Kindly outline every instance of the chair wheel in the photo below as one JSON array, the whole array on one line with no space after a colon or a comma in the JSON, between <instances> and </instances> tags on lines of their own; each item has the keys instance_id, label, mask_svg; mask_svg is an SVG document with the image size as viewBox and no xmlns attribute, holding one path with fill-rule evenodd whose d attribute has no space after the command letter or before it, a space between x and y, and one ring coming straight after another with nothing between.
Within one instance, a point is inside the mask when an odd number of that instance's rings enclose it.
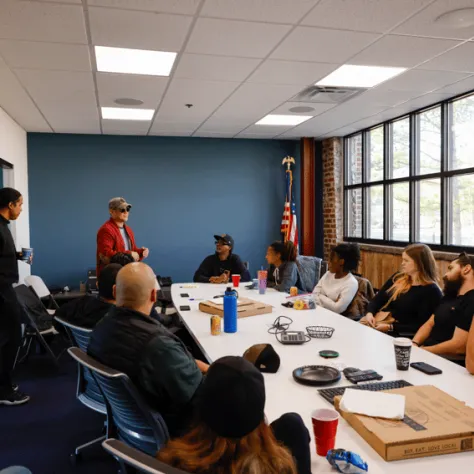
<instances>
[{"instance_id":1,"label":"chair wheel","mask_svg":"<svg viewBox=\"0 0 474 474\"><path fill-rule=\"evenodd\" d=\"M70 461L72 465L76 465L82 461L82 453L72 453L70 456Z\"/></svg>"}]
</instances>

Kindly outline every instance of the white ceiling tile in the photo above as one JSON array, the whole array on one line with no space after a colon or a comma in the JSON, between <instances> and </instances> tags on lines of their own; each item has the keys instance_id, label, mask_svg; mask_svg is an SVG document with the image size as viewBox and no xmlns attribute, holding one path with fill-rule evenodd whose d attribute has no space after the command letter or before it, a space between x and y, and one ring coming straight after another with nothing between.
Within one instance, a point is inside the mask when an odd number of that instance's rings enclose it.
<instances>
[{"instance_id":1,"label":"white ceiling tile","mask_svg":"<svg viewBox=\"0 0 474 474\"><path fill-rule=\"evenodd\" d=\"M291 98L300 91L300 86L294 85L282 85L266 84L244 83L213 115L214 119L223 121L239 119L245 120L249 123L254 123ZM219 131L218 129L213 131Z\"/></svg>"},{"instance_id":2,"label":"white ceiling tile","mask_svg":"<svg viewBox=\"0 0 474 474\"><path fill-rule=\"evenodd\" d=\"M443 71L429 71L416 69L412 69L390 80L385 82L379 87L383 89L401 90L408 91L430 92L436 89L458 81L470 75L466 73Z\"/></svg>"},{"instance_id":3,"label":"white ceiling tile","mask_svg":"<svg viewBox=\"0 0 474 474\"><path fill-rule=\"evenodd\" d=\"M403 91L393 90L382 88L376 87L378 88L370 89L363 93L360 97L361 101L367 104L371 104L377 106L392 107L409 100L420 95L420 92L414 91Z\"/></svg>"},{"instance_id":4,"label":"white ceiling tile","mask_svg":"<svg viewBox=\"0 0 474 474\"><path fill-rule=\"evenodd\" d=\"M87 44L87 40L82 5L66 5L55 3L46 3L3 0L1 8L0 21L0 39L14 39L36 41L43 41L73 43Z\"/></svg>"},{"instance_id":5,"label":"white ceiling tile","mask_svg":"<svg viewBox=\"0 0 474 474\"><path fill-rule=\"evenodd\" d=\"M153 125L153 131L163 124L171 123L176 124L180 123L187 124L194 124L195 128L207 118L232 92L240 83L209 81L195 81L188 79L174 79L171 83L160 107L157 116ZM194 104L191 108L186 107L185 104Z\"/></svg>"},{"instance_id":6,"label":"white ceiling tile","mask_svg":"<svg viewBox=\"0 0 474 474\"><path fill-rule=\"evenodd\" d=\"M161 99L169 79L164 77L146 76L119 74L97 73L97 84L99 95L99 101L101 106L118 106L113 101L119 98L129 98L141 100L145 103L139 107L151 109L155 109Z\"/></svg>"},{"instance_id":7,"label":"white ceiling tile","mask_svg":"<svg viewBox=\"0 0 474 474\"><path fill-rule=\"evenodd\" d=\"M24 69L18 69L16 72L21 82L27 89L35 101L39 104L44 103L59 104L65 102L70 107L85 105L96 104L92 72L47 71ZM73 107L70 113L74 113Z\"/></svg>"},{"instance_id":8,"label":"white ceiling tile","mask_svg":"<svg viewBox=\"0 0 474 474\"><path fill-rule=\"evenodd\" d=\"M379 0L321 0L317 7L309 13L302 23L307 25L358 31L377 32L385 32L434 0L391 0L387 1Z\"/></svg>"},{"instance_id":9,"label":"white ceiling tile","mask_svg":"<svg viewBox=\"0 0 474 474\"><path fill-rule=\"evenodd\" d=\"M153 12L155 12L194 15L201 0L118 0L87 0L90 6L99 6L123 9L138 10Z\"/></svg>"},{"instance_id":10,"label":"white ceiling tile","mask_svg":"<svg viewBox=\"0 0 474 474\"><path fill-rule=\"evenodd\" d=\"M198 80L235 81L240 82L244 80L257 66L260 62L260 59L217 56L185 53L181 57L178 65L174 74L174 78L184 78Z\"/></svg>"},{"instance_id":11,"label":"white ceiling tile","mask_svg":"<svg viewBox=\"0 0 474 474\"><path fill-rule=\"evenodd\" d=\"M248 80L248 82L275 84L296 84L304 86L314 83L321 79L337 68L339 64L336 64L289 61L275 60L266 60L252 75Z\"/></svg>"},{"instance_id":12,"label":"white ceiling tile","mask_svg":"<svg viewBox=\"0 0 474 474\"><path fill-rule=\"evenodd\" d=\"M146 135L149 129L150 123L145 121L136 121L114 120L102 120L102 128L103 134L133 135Z\"/></svg>"},{"instance_id":13,"label":"white ceiling tile","mask_svg":"<svg viewBox=\"0 0 474 474\"><path fill-rule=\"evenodd\" d=\"M197 132L222 133L232 134L234 135L238 133L250 125L255 121L242 118L235 117L235 119L229 119L223 120L213 115L200 126Z\"/></svg>"},{"instance_id":14,"label":"white ceiling tile","mask_svg":"<svg viewBox=\"0 0 474 474\"><path fill-rule=\"evenodd\" d=\"M194 28L186 48L186 52L221 55L260 58L266 57L291 28L291 26L239 21L224 20L205 18L199 18Z\"/></svg>"},{"instance_id":15,"label":"white ceiling tile","mask_svg":"<svg viewBox=\"0 0 474 474\"><path fill-rule=\"evenodd\" d=\"M334 107L337 104L310 103L312 102L287 102L271 112L274 114L278 114L303 115L307 115L316 116ZM289 110L295 107L310 107L314 109L313 111L296 113Z\"/></svg>"},{"instance_id":16,"label":"white ceiling tile","mask_svg":"<svg viewBox=\"0 0 474 474\"><path fill-rule=\"evenodd\" d=\"M279 135L275 134L273 135L269 135L262 133L246 133L244 132L235 137L235 139L259 139L257 140L266 139L270 139L275 138Z\"/></svg>"},{"instance_id":17,"label":"white ceiling tile","mask_svg":"<svg viewBox=\"0 0 474 474\"><path fill-rule=\"evenodd\" d=\"M75 4L82 4L82 0L54 0L54 3ZM47 3L51 3L52 0L29 0L30 1L39 2L39 3L43 2Z\"/></svg>"},{"instance_id":18,"label":"white ceiling tile","mask_svg":"<svg viewBox=\"0 0 474 474\"><path fill-rule=\"evenodd\" d=\"M218 18L237 19L244 20L281 23L289 23L294 24L298 22L312 7L318 3L318 0L296 0L286 1L264 0L206 0L200 15Z\"/></svg>"},{"instance_id":19,"label":"white ceiling tile","mask_svg":"<svg viewBox=\"0 0 474 474\"><path fill-rule=\"evenodd\" d=\"M419 66L419 69L436 70L461 71L470 72L474 72L474 42L467 42Z\"/></svg>"},{"instance_id":20,"label":"white ceiling tile","mask_svg":"<svg viewBox=\"0 0 474 474\"><path fill-rule=\"evenodd\" d=\"M429 93L413 99L401 105L405 107L409 107L411 111L430 106L438 103L451 97L450 93Z\"/></svg>"},{"instance_id":21,"label":"white ceiling tile","mask_svg":"<svg viewBox=\"0 0 474 474\"><path fill-rule=\"evenodd\" d=\"M367 46L378 38L379 34L355 32L306 27L297 27L292 32L277 48L271 55L271 59L280 59L300 61L310 61L328 63L342 63Z\"/></svg>"},{"instance_id":22,"label":"white ceiling tile","mask_svg":"<svg viewBox=\"0 0 474 474\"><path fill-rule=\"evenodd\" d=\"M0 53L11 68L16 68L45 69L75 71L91 71L91 63L88 45L22 41L0 40Z\"/></svg>"},{"instance_id":23,"label":"white ceiling tile","mask_svg":"<svg viewBox=\"0 0 474 474\"><path fill-rule=\"evenodd\" d=\"M387 35L368 47L353 58L350 59L350 64L401 67L405 67L410 68L439 54L459 44L457 41L406 36Z\"/></svg>"},{"instance_id":24,"label":"white ceiling tile","mask_svg":"<svg viewBox=\"0 0 474 474\"><path fill-rule=\"evenodd\" d=\"M474 7L473 0L438 0L414 16L394 30L395 33L405 34L417 36L421 36L458 39L467 39L474 36L474 26L463 28L454 28L441 25L435 21L441 14L451 11L465 8Z\"/></svg>"},{"instance_id":25,"label":"white ceiling tile","mask_svg":"<svg viewBox=\"0 0 474 474\"><path fill-rule=\"evenodd\" d=\"M180 129L167 128L152 130L149 134L149 135L154 136L167 136L186 137L190 137L193 133L195 128L191 127L185 128L184 127Z\"/></svg>"},{"instance_id":26,"label":"white ceiling tile","mask_svg":"<svg viewBox=\"0 0 474 474\"><path fill-rule=\"evenodd\" d=\"M467 78L450 85L438 89L434 92L441 93L449 93L454 95L462 94L474 90L474 75L472 75Z\"/></svg>"},{"instance_id":27,"label":"white ceiling tile","mask_svg":"<svg viewBox=\"0 0 474 474\"><path fill-rule=\"evenodd\" d=\"M237 136L246 135L259 135L271 138L275 136L279 135L290 129L295 128L292 126L273 126L255 125L255 124L250 126L238 134Z\"/></svg>"},{"instance_id":28,"label":"white ceiling tile","mask_svg":"<svg viewBox=\"0 0 474 474\"><path fill-rule=\"evenodd\" d=\"M44 132L51 132L52 130L42 116L37 108L20 83L6 65L0 57L0 106L27 131Z\"/></svg>"},{"instance_id":29,"label":"white ceiling tile","mask_svg":"<svg viewBox=\"0 0 474 474\"><path fill-rule=\"evenodd\" d=\"M89 12L92 40L94 45L175 52L180 51L193 18L189 16L163 14L153 14L145 12L92 7Z\"/></svg>"},{"instance_id":30,"label":"white ceiling tile","mask_svg":"<svg viewBox=\"0 0 474 474\"><path fill-rule=\"evenodd\" d=\"M205 138L203 137L212 138L233 138L235 134L231 133L213 132L202 131L198 131L193 134L193 137L200 137Z\"/></svg>"}]
</instances>

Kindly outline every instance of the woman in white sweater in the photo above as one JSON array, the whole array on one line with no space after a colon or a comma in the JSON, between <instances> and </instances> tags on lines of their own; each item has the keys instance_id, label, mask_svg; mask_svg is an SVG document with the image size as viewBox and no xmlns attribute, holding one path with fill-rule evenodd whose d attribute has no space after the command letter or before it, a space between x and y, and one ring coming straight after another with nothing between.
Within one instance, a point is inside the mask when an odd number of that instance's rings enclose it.
<instances>
[{"instance_id":1,"label":"woman in white sweater","mask_svg":"<svg viewBox=\"0 0 474 474\"><path fill-rule=\"evenodd\" d=\"M352 274L353 271L356 271L360 260L360 249L358 244L341 243L332 249L328 265L328 272L325 273L316 286L313 291L313 297L316 304L337 313L341 314L347 309L357 293L358 289L358 282Z\"/></svg>"}]
</instances>

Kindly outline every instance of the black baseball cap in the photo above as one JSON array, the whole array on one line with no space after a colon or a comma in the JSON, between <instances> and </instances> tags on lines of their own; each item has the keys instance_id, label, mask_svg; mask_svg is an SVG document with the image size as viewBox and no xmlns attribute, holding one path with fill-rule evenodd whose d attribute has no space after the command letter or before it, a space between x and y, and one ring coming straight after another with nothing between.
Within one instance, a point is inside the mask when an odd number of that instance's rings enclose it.
<instances>
[{"instance_id":1,"label":"black baseball cap","mask_svg":"<svg viewBox=\"0 0 474 474\"><path fill-rule=\"evenodd\" d=\"M234 246L234 241L232 237L228 234L224 234L220 235L214 235L215 240L218 241L222 241L227 245L228 245L233 248Z\"/></svg>"},{"instance_id":2,"label":"black baseball cap","mask_svg":"<svg viewBox=\"0 0 474 474\"><path fill-rule=\"evenodd\" d=\"M241 357L233 356L226 356L215 361L210 367L203 382L198 404L198 411L201 421L214 431L218 436L228 438L242 438L256 429L265 418L264 411L266 396L263 376L252 364Z\"/></svg>"},{"instance_id":3,"label":"black baseball cap","mask_svg":"<svg viewBox=\"0 0 474 474\"><path fill-rule=\"evenodd\" d=\"M271 344L257 344L252 346L246 350L243 356L246 360L252 363L260 372L271 373L276 373L280 366L280 358L279 356Z\"/></svg>"}]
</instances>

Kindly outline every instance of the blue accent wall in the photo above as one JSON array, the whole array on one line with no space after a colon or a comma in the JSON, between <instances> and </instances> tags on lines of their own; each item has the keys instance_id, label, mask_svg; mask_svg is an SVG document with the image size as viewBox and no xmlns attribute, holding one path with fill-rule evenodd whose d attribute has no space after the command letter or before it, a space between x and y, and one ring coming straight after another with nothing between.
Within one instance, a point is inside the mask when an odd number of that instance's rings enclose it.
<instances>
[{"instance_id":1,"label":"blue accent wall","mask_svg":"<svg viewBox=\"0 0 474 474\"><path fill-rule=\"evenodd\" d=\"M285 192L285 179L281 161L288 153L299 161L299 143L293 141L84 135L42 134L29 133L28 138L28 157L31 242L35 255L32 273L42 276L47 284L78 288L80 280L85 280L88 268L95 268L96 232L108 218L108 202L111 197L122 196L133 205L129 219L139 247L144 246L150 248L150 255L146 262L159 274L172 277L174 281L189 281L203 258L214 251L214 234L229 233L236 240L235 252L249 262L252 276L263 263L267 245L278 238ZM295 175L297 209L299 213L299 172L297 167Z\"/></svg>"}]
</instances>

